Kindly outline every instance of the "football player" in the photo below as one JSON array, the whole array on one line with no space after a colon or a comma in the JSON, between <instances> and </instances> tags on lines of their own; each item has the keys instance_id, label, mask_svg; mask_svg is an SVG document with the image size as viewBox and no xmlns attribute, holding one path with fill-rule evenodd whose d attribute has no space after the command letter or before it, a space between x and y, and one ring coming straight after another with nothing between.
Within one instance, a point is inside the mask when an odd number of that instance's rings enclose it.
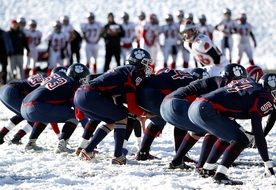
<instances>
[{"instance_id":1,"label":"football player","mask_svg":"<svg viewBox=\"0 0 276 190\"><path fill-rule=\"evenodd\" d=\"M150 147L153 141L158 135L162 130L166 123L162 118L160 112L160 107L164 97L173 91L181 87L189 85L193 81L200 78L209 77L208 73L203 69L199 68L191 71L192 74L179 70L161 69L156 75L152 75L144 79L140 85L137 90L137 101L139 106L155 116L149 119L151 120L144 133L143 142L142 140L141 148L137 154L136 159L141 160L153 159L154 157L149 154ZM177 151L186 133L186 131L176 126L174 130L175 150Z\"/></svg>"},{"instance_id":2,"label":"football player","mask_svg":"<svg viewBox=\"0 0 276 190\"><path fill-rule=\"evenodd\" d=\"M145 49L136 48L131 51L127 65L118 67L88 82L89 84L83 86L77 90L74 99L74 104L89 118L100 121L104 121L106 123L97 129L89 144L85 149L81 151L80 156L81 157L86 160L91 160L94 156L94 150L98 143L114 128L115 149L112 161L113 164L126 164L126 158L124 154L122 154L122 149L125 136L128 115L130 114L136 117L142 116L147 113L137 106L135 93L137 87L145 76L147 72L152 70L149 65L151 62L151 56ZM115 100L121 97L127 104L127 109L121 102L118 105Z\"/></svg>"},{"instance_id":3,"label":"football player","mask_svg":"<svg viewBox=\"0 0 276 190\"><path fill-rule=\"evenodd\" d=\"M261 157L264 162L265 172L268 175L275 175L273 168L273 163L269 159L267 145L262 127L262 118L272 112L276 95L276 74L272 73L270 74L266 74L260 79L259 84L252 79L242 79L237 81L233 81L224 87L202 96L202 97L195 100L190 107L188 113L190 120L196 125L230 144L224 152L222 159L213 178L217 183L230 184L242 184L242 182L232 180L227 177L227 171L234 161L239 155L243 149L247 147L251 140L255 137L256 146ZM237 123L234 119L251 119L252 133L246 132L241 125ZM215 164L206 163L204 166L205 169L211 170L215 170Z\"/></svg>"},{"instance_id":4,"label":"football player","mask_svg":"<svg viewBox=\"0 0 276 190\"><path fill-rule=\"evenodd\" d=\"M83 37L86 43L85 49L86 57L86 63L87 65L93 73L97 73L97 63L99 46L98 45L100 39L100 35L103 27L101 23L95 20L95 16L94 13L90 12L89 12L87 16L87 23L85 23L81 24L81 30L83 34Z\"/></svg>"},{"instance_id":5,"label":"football player","mask_svg":"<svg viewBox=\"0 0 276 190\"><path fill-rule=\"evenodd\" d=\"M166 23L166 24L161 26L160 29L159 33L164 35L164 44L162 45L162 49L164 60L164 66L166 69L167 65L168 59L171 54L172 58L172 63L170 64L170 68L173 69L177 68L176 67L177 49L178 31L179 30L177 25L174 21L173 17L171 14L167 14L165 19Z\"/></svg>"},{"instance_id":6,"label":"football player","mask_svg":"<svg viewBox=\"0 0 276 190\"><path fill-rule=\"evenodd\" d=\"M121 53L123 60L124 65L126 61L127 60L127 56L130 52L132 49L132 44L136 38L135 28L135 24L134 23L129 21L129 14L125 12L124 11L122 18L123 21L121 25L122 25L123 31L124 29L125 34L121 39Z\"/></svg>"},{"instance_id":7,"label":"football player","mask_svg":"<svg viewBox=\"0 0 276 190\"><path fill-rule=\"evenodd\" d=\"M48 46L47 50L49 55L48 62L48 75L50 74L52 69L58 66L63 66L63 60L66 56L68 41L68 39L65 33L62 32L62 25L60 21L56 21L53 25L53 27L54 31L48 36Z\"/></svg>"},{"instance_id":8,"label":"football player","mask_svg":"<svg viewBox=\"0 0 276 190\"><path fill-rule=\"evenodd\" d=\"M88 68L84 65L79 63L75 63L69 67L66 74L61 72L55 73L54 75L47 77L44 81L40 86L25 97L21 106L21 111L22 117L29 121L36 122L40 122L39 126L35 126L29 138L29 141L26 146L26 149L36 149L36 141L41 132L45 129L47 123L65 123L63 126L58 145L55 151L57 153L70 151L66 146L68 141L70 137L74 131L78 122L75 118L75 114L72 108L74 106L72 101L74 96L75 91L81 84L81 80L86 77L89 73Z\"/></svg>"},{"instance_id":9,"label":"football player","mask_svg":"<svg viewBox=\"0 0 276 190\"><path fill-rule=\"evenodd\" d=\"M231 18L231 15L232 13L230 9L227 8L223 10L224 19L219 23L215 26L215 29L219 31L221 35L221 40L220 38L221 46L221 50L224 55L225 55L226 51L227 48L229 52L229 60L231 63L232 59L232 53L233 43L232 34L235 27L235 20L234 22Z\"/></svg>"},{"instance_id":10,"label":"football player","mask_svg":"<svg viewBox=\"0 0 276 190\"><path fill-rule=\"evenodd\" d=\"M199 32L208 36L209 36L210 39L213 40L213 30L214 30L212 25L208 24L207 25L207 20L205 15L203 14L198 18L199 22Z\"/></svg>"},{"instance_id":11,"label":"football player","mask_svg":"<svg viewBox=\"0 0 276 190\"><path fill-rule=\"evenodd\" d=\"M192 22L188 19L184 24L180 25L180 34L184 42L184 47L192 53L196 61L207 68L208 73L212 76L218 76L225 65L229 64L229 62L225 57L219 50L207 35L206 35L199 33L198 27Z\"/></svg>"},{"instance_id":12,"label":"football player","mask_svg":"<svg viewBox=\"0 0 276 190\"><path fill-rule=\"evenodd\" d=\"M29 28L30 29L26 31L26 34L28 39L28 43L29 49L30 51L28 55L27 61L23 66L24 71L25 69L25 76L32 75L36 74L35 65L37 61L38 57L38 51L37 47L41 42L42 35L41 31L36 29L37 28L37 24L36 20L31 20L28 22ZM29 72L30 70L30 74Z\"/></svg>"},{"instance_id":13,"label":"football player","mask_svg":"<svg viewBox=\"0 0 276 190\"><path fill-rule=\"evenodd\" d=\"M256 48L257 47L257 43L255 37L253 33L251 24L247 22L247 16L245 13L241 13L238 18L237 21L237 23L235 27L235 32L237 33L238 39L238 58L237 63L240 63L242 58L243 53L245 52L249 60L250 65L254 65L255 64L253 58L253 52L252 47L250 43L250 36L254 44L254 48Z\"/></svg>"},{"instance_id":14,"label":"football player","mask_svg":"<svg viewBox=\"0 0 276 190\"><path fill-rule=\"evenodd\" d=\"M198 168L202 167L214 142L217 141L215 137L207 135L206 132L196 125L192 124L188 116L188 110L190 105L195 99L197 97L217 89L225 85L231 81L247 77L245 68L238 64L228 64L224 69L221 76L216 76L196 81L185 87L181 87L172 93L167 96L163 101L160 108L161 114L164 120L176 126L182 127L182 129L190 131L185 137L182 142L174 158L168 167L172 169L179 168L187 168L186 164L182 162L183 158L186 154L201 137L205 135L204 142L202 146L201 159L198 161L197 166Z\"/></svg>"}]
</instances>

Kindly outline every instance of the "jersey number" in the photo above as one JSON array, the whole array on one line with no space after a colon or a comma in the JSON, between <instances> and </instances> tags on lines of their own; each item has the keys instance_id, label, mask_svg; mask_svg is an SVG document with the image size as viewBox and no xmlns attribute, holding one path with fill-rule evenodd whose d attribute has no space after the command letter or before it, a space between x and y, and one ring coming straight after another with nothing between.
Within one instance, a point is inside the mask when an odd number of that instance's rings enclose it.
<instances>
[{"instance_id":1,"label":"jersey number","mask_svg":"<svg viewBox=\"0 0 276 190\"><path fill-rule=\"evenodd\" d=\"M54 76L48 77L47 78L48 81L50 78L50 82L49 80L45 85L46 88L50 90L53 90L58 87L61 86L67 82L67 80L66 79L62 77L57 74L52 75Z\"/></svg>"}]
</instances>

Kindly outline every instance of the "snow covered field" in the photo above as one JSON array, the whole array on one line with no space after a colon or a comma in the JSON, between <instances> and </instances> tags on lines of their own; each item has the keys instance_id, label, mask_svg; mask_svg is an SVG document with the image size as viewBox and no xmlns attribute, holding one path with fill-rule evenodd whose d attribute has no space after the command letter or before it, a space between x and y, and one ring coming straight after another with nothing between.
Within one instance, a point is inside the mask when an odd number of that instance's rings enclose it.
<instances>
[{"instance_id":1,"label":"snow covered field","mask_svg":"<svg viewBox=\"0 0 276 190\"><path fill-rule=\"evenodd\" d=\"M37 143L39 146L43 146L45 150L38 152L25 152L24 145L9 145L6 143L0 146L0 190L43 189L99 189L148 189L152 190L157 189L216 189L262 189L267 190L276 188L276 177L266 178L262 177L264 169L263 166L257 166L261 161L256 149L246 149L237 160L243 163L253 163L253 166L241 164L229 170L229 176L244 182L243 186L224 186L213 183L212 178L203 178L193 171L170 170L166 168L174 155L173 138L173 126L167 125L163 132L162 137L157 138L152 147L152 154L161 158L161 160L143 161L136 162L131 155L127 156L128 160L127 165L121 166L117 166L111 165L111 158L113 154L113 135L111 132L108 136L98 147L100 153L96 155L97 160L90 162L83 161L72 155L62 154L54 154L54 149L57 143L57 138L54 133L50 128L46 128L45 132L42 134ZM276 160L276 131L275 127L267 138L271 159ZM78 140L81 136L82 132L82 128L78 127L70 141L70 146L75 149L78 145ZM0 114L1 119L0 126L4 124L3 120L9 116L10 112L0 103ZM196 159L198 158L201 145L201 140L190 152L191 157ZM135 136L131 135L128 149L134 151ZM11 138L16 130L12 130L7 138ZM23 138L23 144L27 144L28 136ZM243 122L244 126L248 126L248 122Z\"/></svg>"},{"instance_id":2,"label":"snow covered field","mask_svg":"<svg viewBox=\"0 0 276 190\"><path fill-rule=\"evenodd\" d=\"M166 168L174 155L172 126L168 125L164 129L162 137L157 138L152 147L151 153L162 159L142 162L133 161L133 156L128 156L128 164L124 166L114 166L110 164L110 159L113 153L113 136L112 132L98 147L99 151L98 160L92 163L82 161L71 155L55 155L53 151L58 141L53 131L48 127L36 144L45 148L43 152L24 152L24 145L27 141L28 135L23 139L23 145L18 146L5 144L0 145L0 190L21 189L115 189L192 189L261 189L265 190L276 189L276 178L262 178L264 168L257 165L261 160L256 149L246 149L237 160L241 162L253 163L253 166L245 165L240 165L229 170L229 176L244 182L243 186L226 186L214 184L211 178L201 178L195 171L188 172L177 170L170 171ZM275 46L276 35L275 31L276 1L272 0L261 1L257 0L214 0L208 1L200 0L196 1L156 0L107 0L103 1L87 0L58 0L54 1L46 0L0 0L0 28L7 29L10 19L15 18L20 15L30 19L35 18L39 23L38 28L42 30L45 35L51 30L51 22L63 15L69 15L74 26L79 29L79 23L85 21L85 16L88 11L93 11L101 22L106 23L106 13L113 11L119 21L119 14L123 11L129 12L132 18L142 10L148 14L154 11L163 23L163 16L167 13L182 9L186 12L192 12L196 17L205 12L210 23L220 21L222 8L228 7L233 10L233 16L236 17L240 11L247 11L249 22L253 24L258 44L255 54L257 63L269 69L276 69L274 61L276 57ZM276 132L275 127L267 138L271 159L276 161ZM0 127L4 126L5 120L12 114L0 103ZM70 141L71 148L76 148L82 133L82 128L78 127ZM201 140L190 152L191 157L198 159L201 144ZM134 147L134 137L132 136L129 143L129 150ZM101 49L99 63L103 63L104 50ZM16 129L9 134L7 138L11 138L16 131ZM242 121L243 125L248 127L249 123ZM101 48L104 43L101 39ZM161 54L158 60L162 60Z\"/></svg>"}]
</instances>

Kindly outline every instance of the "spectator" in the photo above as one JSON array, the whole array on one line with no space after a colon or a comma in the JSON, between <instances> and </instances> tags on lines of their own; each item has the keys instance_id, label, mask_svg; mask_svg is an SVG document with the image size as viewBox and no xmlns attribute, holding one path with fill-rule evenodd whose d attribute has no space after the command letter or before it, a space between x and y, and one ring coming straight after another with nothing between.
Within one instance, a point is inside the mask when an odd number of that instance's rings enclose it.
<instances>
[{"instance_id":1,"label":"spectator","mask_svg":"<svg viewBox=\"0 0 276 190\"><path fill-rule=\"evenodd\" d=\"M7 80L7 61L8 55L10 55L12 53L13 49L11 41L9 36L7 32L3 30L0 29L0 65L1 69L0 76L0 83L2 84L6 84Z\"/></svg>"},{"instance_id":2,"label":"spectator","mask_svg":"<svg viewBox=\"0 0 276 190\"><path fill-rule=\"evenodd\" d=\"M75 53L76 61L76 62L80 63L80 51L82 40L82 38L80 34L75 30L73 30L71 44L71 50L70 65L73 64L73 56Z\"/></svg>"},{"instance_id":3,"label":"spectator","mask_svg":"<svg viewBox=\"0 0 276 190\"><path fill-rule=\"evenodd\" d=\"M24 33L20 28L18 23L16 20L12 20L10 29L8 32L9 35L12 43L13 51L10 57L10 75L11 79L16 78L17 73L18 75L18 69L19 71L20 79L24 79L25 77L24 71L23 68L23 57L24 49L28 50L27 51L27 53L29 53L29 49L27 41L27 38Z\"/></svg>"},{"instance_id":4,"label":"spectator","mask_svg":"<svg viewBox=\"0 0 276 190\"><path fill-rule=\"evenodd\" d=\"M104 71L105 73L108 69L109 71L109 67L113 54L115 58L117 63L117 66L120 66L120 54L121 50L120 43L120 38L124 36L124 32L122 26L118 24L114 21L114 17L113 13L109 13L108 16L108 22L104 27L104 29L102 35L105 41L106 54L105 57Z\"/></svg>"}]
</instances>

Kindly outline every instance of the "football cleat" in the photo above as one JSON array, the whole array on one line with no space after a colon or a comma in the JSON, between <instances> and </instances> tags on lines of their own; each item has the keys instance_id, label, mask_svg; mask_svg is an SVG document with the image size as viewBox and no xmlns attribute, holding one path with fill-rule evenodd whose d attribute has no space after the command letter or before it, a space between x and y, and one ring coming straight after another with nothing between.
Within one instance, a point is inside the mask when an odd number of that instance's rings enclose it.
<instances>
[{"instance_id":1,"label":"football cleat","mask_svg":"<svg viewBox=\"0 0 276 190\"><path fill-rule=\"evenodd\" d=\"M199 175L203 177L203 178L212 177L214 176L216 171L214 170L209 170L202 168L196 168L196 170L199 174Z\"/></svg>"},{"instance_id":2,"label":"football cleat","mask_svg":"<svg viewBox=\"0 0 276 190\"><path fill-rule=\"evenodd\" d=\"M80 147L78 147L75 151L75 153L78 157L80 154L80 152L84 149Z\"/></svg>"},{"instance_id":3,"label":"football cleat","mask_svg":"<svg viewBox=\"0 0 276 190\"><path fill-rule=\"evenodd\" d=\"M60 153L65 152L70 153L75 152L73 150L66 147L67 143L68 142L63 139L61 139L58 144L57 148L55 149L55 153Z\"/></svg>"},{"instance_id":4,"label":"football cleat","mask_svg":"<svg viewBox=\"0 0 276 190\"><path fill-rule=\"evenodd\" d=\"M22 144L21 139L19 137L15 136L14 137L10 142L13 144L19 145Z\"/></svg>"},{"instance_id":5,"label":"football cleat","mask_svg":"<svg viewBox=\"0 0 276 190\"><path fill-rule=\"evenodd\" d=\"M215 183L227 185L242 185L243 183L242 181L238 181L229 179L225 174L221 173L220 174L219 172L215 174L213 178L215 182Z\"/></svg>"},{"instance_id":6,"label":"football cleat","mask_svg":"<svg viewBox=\"0 0 276 190\"><path fill-rule=\"evenodd\" d=\"M139 151L136 156L135 159L139 161L151 160L156 159L158 158L152 155L147 151L144 152L140 151Z\"/></svg>"},{"instance_id":7,"label":"football cleat","mask_svg":"<svg viewBox=\"0 0 276 190\"><path fill-rule=\"evenodd\" d=\"M111 162L112 164L121 165L125 165L126 163L126 157L123 153L120 157L116 157L112 158Z\"/></svg>"},{"instance_id":8,"label":"football cleat","mask_svg":"<svg viewBox=\"0 0 276 190\"><path fill-rule=\"evenodd\" d=\"M82 160L86 160L87 161L92 160L95 156L95 151L91 152L86 152L83 148L80 152L79 156Z\"/></svg>"},{"instance_id":9,"label":"football cleat","mask_svg":"<svg viewBox=\"0 0 276 190\"><path fill-rule=\"evenodd\" d=\"M179 165L175 165L171 162L170 164L169 162L169 166L168 169L179 169L188 170L192 168L192 167L185 164L186 163L182 163Z\"/></svg>"},{"instance_id":10,"label":"football cleat","mask_svg":"<svg viewBox=\"0 0 276 190\"><path fill-rule=\"evenodd\" d=\"M36 145L36 140L38 139L30 139L28 143L26 144L25 149L26 150L35 150L36 151L44 149L43 148Z\"/></svg>"}]
</instances>

